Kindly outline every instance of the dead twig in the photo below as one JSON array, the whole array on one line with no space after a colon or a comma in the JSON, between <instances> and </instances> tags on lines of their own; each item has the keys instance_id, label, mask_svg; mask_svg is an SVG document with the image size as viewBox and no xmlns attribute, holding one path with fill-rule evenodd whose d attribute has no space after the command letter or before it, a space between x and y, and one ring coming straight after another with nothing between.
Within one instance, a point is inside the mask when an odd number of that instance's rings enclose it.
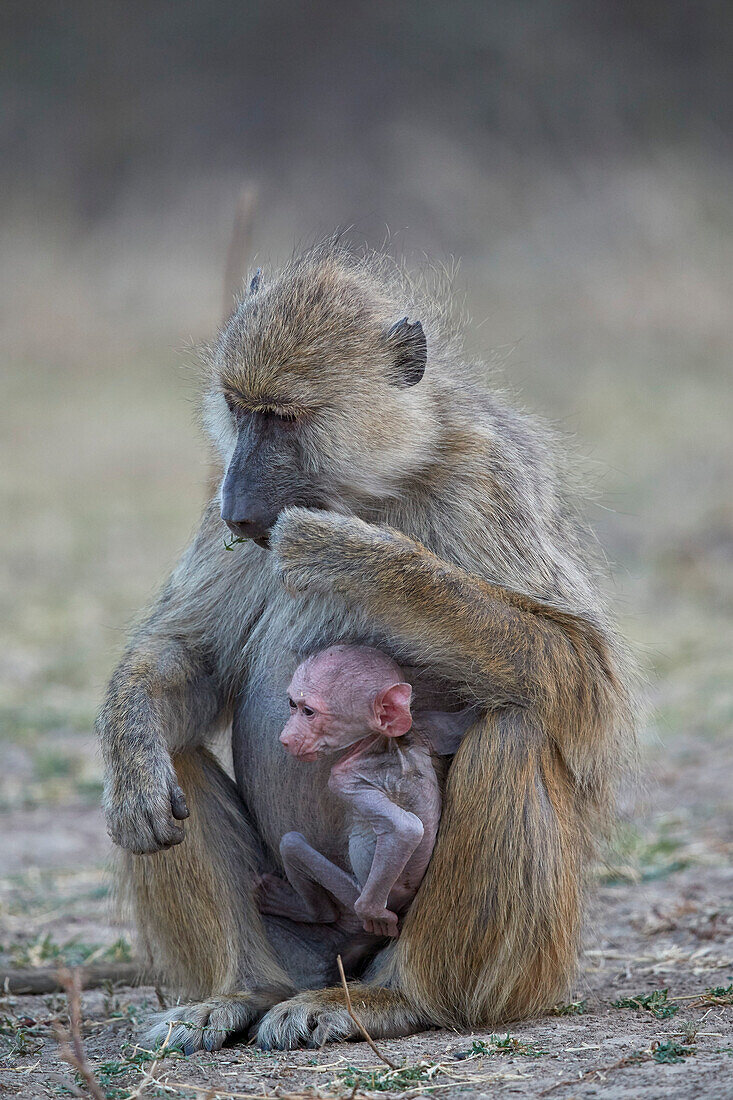
<instances>
[{"instance_id":1,"label":"dead twig","mask_svg":"<svg viewBox=\"0 0 733 1100\"><path fill-rule=\"evenodd\" d=\"M366 1042L380 1060L394 1070L400 1069L399 1065L380 1052L374 1041L369 1034L366 1028L354 1011L341 957L339 954L337 957L337 963L341 980L345 995L347 1012Z\"/></svg>"},{"instance_id":2,"label":"dead twig","mask_svg":"<svg viewBox=\"0 0 733 1100\"><path fill-rule=\"evenodd\" d=\"M3 992L20 995L36 995L64 991L64 987L60 980L58 967L50 968L18 969L0 970L0 988ZM80 976L81 989L100 988L108 981L114 984L137 985L141 976L140 965L135 963L118 963L106 965L83 966L76 969Z\"/></svg>"},{"instance_id":3,"label":"dead twig","mask_svg":"<svg viewBox=\"0 0 733 1100\"><path fill-rule=\"evenodd\" d=\"M59 1021L54 1021L54 1029L60 1048L60 1055L82 1079L94 1100L107 1100L88 1062L82 1037L81 990L81 978L78 970L72 972L67 969L58 971L59 981L67 996L69 1019L69 1027L68 1031Z\"/></svg>"},{"instance_id":4,"label":"dead twig","mask_svg":"<svg viewBox=\"0 0 733 1100\"><path fill-rule=\"evenodd\" d=\"M614 1063L593 1068L587 1071L578 1078L562 1080L546 1088L538 1093L539 1098L545 1096L562 1087L574 1086L590 1080L595 1077L620 1068L625 1068L629 1066L638 1064L640 1060L645 1061L649 1059L641 1059L627 1056Z\"/></svg>"},{"instance_id":5,"label":"dead twig","mask_svg":"<svg viewBox=\"0 0 733 1100\"><path fill-rule=\"evenodd\" d=\"M247 184L241 190L238 198L233 226L227 255L224 281L222 319L226 321L232 310L233 299L241 289L241 283L249 259L257 193L253 185Z\"/></svg>"},{"instance_id":6,"label":"dead twig","mask_svg":"<svg viewBox=\"0 0 733 1100\"><path fill-rule=\"evenodd\" d=\"M313 1100L313 1092L280 1093L282 1092L269 1094L264 1092L232 1092L220 1087L213 1087L209 1085L201 1085L191 1082L166 1080L160 1082L161 1086L167 1090L171 1091L175 1089L191 1091L202 1096L204 1100L213 1100L217 1098L221 1100L264 1100L269 1095L277 1096L277 1100Z\"/></svg>"},{"instance_id":7,"label":"dead twig","mask_svg":"<svg viewBox=\"0 0 733 1100\"><path fill-rule=\"evenodd\" d=\"M129 1093L125 1100L137 1100L149 1085L158 1084L155 1077L160 1062L164 1056L169 1043L173 1029L175 1025L175 1021L170 1021L167 1034L163 1042L158 1049L155 1059L149 1068L143 1073L143 1077L140 1083L133 1091Z\"/></svg>"}]
</instances>

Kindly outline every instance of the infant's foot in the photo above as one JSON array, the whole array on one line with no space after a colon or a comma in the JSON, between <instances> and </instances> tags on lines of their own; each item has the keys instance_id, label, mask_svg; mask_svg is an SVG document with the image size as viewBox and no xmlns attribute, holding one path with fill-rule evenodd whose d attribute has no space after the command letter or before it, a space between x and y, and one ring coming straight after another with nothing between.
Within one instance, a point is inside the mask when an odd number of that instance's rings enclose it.
<instances>
[{"instance_id":1,"label":"infant's foot","mask_svg":"<svg viewBox=\"0 0 733 1100\"><path fill-rule=\"evenodd\" d=\"M358 916L362 919L364 931L376 936L396 938L399 934L397 914L385 908L377 908L362 904L359 899L355 904L355 910Z\"/></svg>"},{"instance_id":2,"label":"infant's foot","mask_svg":"<svg viewBox=\"0 0 733 1100\"><path fill-rule=\"evenodd\" d=\"M288 917L292 919L302 919L303 906L301 900L288 881L275 874L263 873L255 880L254 896L260 912L270 915Z\"/></svg>"},{"instance_id":3,"label":"infant's foot","mask_svg":"<svg viewBox=\"0 0 733 1100\"><path fill-rule=\"evenodd\" d=\"M334 923L340 914L334 902L330 900L324 891L314 899L313 907L309 906L287 880L271 873L262 873L255 882L255 899L261 913L273 916L285 917L293 921L309 923Z\"/></svg>"}]
</instances>

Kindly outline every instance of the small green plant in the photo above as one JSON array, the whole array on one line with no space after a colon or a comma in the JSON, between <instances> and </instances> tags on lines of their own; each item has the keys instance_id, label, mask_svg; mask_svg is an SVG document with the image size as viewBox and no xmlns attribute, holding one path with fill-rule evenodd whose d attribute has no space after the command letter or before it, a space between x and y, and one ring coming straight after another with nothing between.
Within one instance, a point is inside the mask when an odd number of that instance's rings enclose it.
<instances>
[{"instance_id":1,"label":"small green plant","mask_svg":"<svg viewBox=\"0 0 733 1100\"><path fill-rule=\"evenodd\" d=\"M111 961L120 962L131 962L133 958L132 948L130 943L124 937L120 937L110 945L98 956Z\"/></svg>"},{"instance_id":2,"label":"small green plant","mask_svg":"<svg viewBox=\"0 0 733 1100\"><path fill-rule=\"evenodd\" d=\"M49 1016L60 1016L64 1011L67 1004L65 996L60 993L53 993L43 997L44 1004L48 1012Z\"/></svg>"},{"instance_id":3,"label":"small green plant","mask_svg":"<svg viewBox=\"0 0 733 1100\"><path fill-rule=\"evenodd\" d=\"M133 957L132 949L128 941L122 937L106 947L96 944L82 943L75 937L63 943L57 943L50 934L13 946L9 951L13 964L22 968L32 968L50 964L62 964L72 967L91 961L103 960L117 962L131 962Z\"/></svg>"},{"instance_id":4,"label":"small green plant","mask_svg":"<svg viewBox=\"0 0 733 1100\"><path fill-rule=\"evenodd\" d=\"M613 1068L622 1068L628 1065L638 1065L649 1061L650 1055L649 1051L636 1050L631 1052L631 1053L620 1060ZM604 1069L611 1068L613 1067L604 1067Z\"/></svg>"},{"instance_id":5,"label":"small green plant","mask_svg":"<svg viewBox=\"0 0 733 1100\"><path fill-rule=\"evenodd\" d=\"M422 1062L414 1066L407 1066L391 1069L387 1067L373 1070L362 1069L354 1066L347 1066L337 1075L345 1086L352 1089L362 1089L374 1091L401 1091L430 1082L439 1071L439 1066L434 1063Z\"/></svg>"},{"instance_id":6,"label":"small green plant","mask_svg":"<svg viewBox=\"0 0 733 1100\"><path fill-rule=\"evenodd\" d=\"M49 961L60 961L62 954L62 949L49 933L42 937L11 947L10 952L11 958L14 964L19 967L38 967Z\"/></svg>"},{"instance_id":7,"label":"small green plant","mask_svg":"<svg viewBox=\"0 0 733 1100\"><path fill-rule=\"evenodd\" d=\"M249 540L238 536L232 536L228 542L226 538L224 540L224 549L227 551L233 551L235 545L243 543Z\"/></svg>"},{"instance_id":8,"label":"small green plant","mask_svg":"<svg viewBox=\"0 0 733 1100\"><path fill-rule=\"evenodd\" d=\"M580 1000L554 1006L550 1014L554 1016L572 1016L586 1013L586 1000Z\"/></svg>"},{"instance_id":9,"label":"small green plant","mask_svg":"<svg viewBox=\"0 0 733 1100\"><path fill-rule=\"evenodd\" d=\"M607 859L605 868L600 871L601 880L608 885L626 882L646 882L665 877L674 872L685 869L692 862L689 856L682 854L684 842L676 833L677 823L673 821L664 821L659 824L656 835L644 835L635 827L628 825L619 827Z\"/></svg>"},{"instance_id":10,"label":"small green plant","mask_svg":"<svg viewBox=\"0 0 733 1100\"><path fill-rule=\"evenodd\" d=\"M474 1040L469 1048L455 1052L452 1057L458 1061L485 1055L494 1054L493 1048L489 1046L487 1042L483 1040Z\"/></svg>"},{"instance_id":11,"label":"small green plant","mask_svg":"<svg viewBox=\"0 0 733 1100\"><path fill-rule=\"evenodd\" d=\"M452 1056L456 1060L464 1060L480 1056L510 1055L514 1056L537 1057L551 1053L523 1042L507 1033L505 1036L492 1035L489 1041L483 1040L474 1040L470 1048L457 1052Z\"/></svg>"},{"instance_id":12,"label":"small green plant","mask_svg":"<svg viewBox=\"0 0 733 1100\"><path fill-rule=\"evenodd\" d=\"M61 752L54 749L38 748L34 755L34 766L36 777L42 781L57 778L64 778L72 775L77 765L77 760L67 753Z\"/></svg>"},{"instance_id":13,"label":"small green plant","mask_svg":"<svg viewBox=\"0 0 733 1100\"><path fill-rule=\"evenodd\" d=\"M8 1011L0 1013L0 1048L4 1055L32 1055L38 1053L44 1044L44 1039L47 1029L37 1019L24 1015L19 1015L15 1010L16 1002L14 998L3 998L1 1004Z\"/></svg>"},{"instance_id":14,"label":"small green plant","mask_svg":"<svg viewBox=\"0 0 733 1100\"><path fill-rule=\"evenodd\" d=\"M92 778L86 779L81 778L76 780L76 792L83 801L88 802L95 803L101 798L103 791L103 783L101 779Z\"/></svg>"},{"instance_id":15,"label":"small green plant","mask_svg":"<svg viewBox=\"0 0 733 1100\"><path fill-rule=\"evenodd\" d=\"M0 1021L0 1035L9 1039L8 1049L4 1053L16 1055L33 1055L38 1053L44 1045L44 1039L39 1033L39 1029L34 1026L29 1026L7 1017L3 1017Z\"/></svg>"},{"instance_id":16,"label":"small green plant","mask_svg":"<svg viewBox=\"0 0 733 1100\"><path fill-rule=\"evenodd\" d=\"M687 1045L696 1042L696 1038L699 1030L699 1024L692 1021L685 1021L679 1020L678 1025L681 1031L674 1033L681 1035L682 1043Z\"/></svg>"},{"instance_id":17,"label":"small green plant","mask_svg":"<svg viewBox=\"0 0 733 1100\"><path fill-rule=\"evenodd\" d=\"M105 995L103 1001L106 1020L134 1024L139 1022L142 1006L131 1003L121 1003L119 997L112 991L112 983L105 983Z\"/></svg>"},{"instance_id":18,"label":"small green plant","mask_svg":"<svg viewBox=\"0 0 733 1100\"><path fill-rule=\"evenodd\" d=\"M654 1042L651 1049L654 1062L662 1064L669 1064L683 1062L686 1058L695 1054L696 1052L693 1047L687 1046L675 1040Z\"/></svg>"},{"instance_id":19,"label":"small green plant","mask_svg":"<svg viewBox=\"0 0 733 1100\"><path fill-rule=\"evenodd\" d=\"M733 1005L733 982L727 986L719 986L707 988L704 994L705 998L709 999L709 1003L720 1005Z\"/></svg>"},{"instance_id":20,"label":"small green plant","mask_svg":"<svg viewBox=\"0 0 733 1100\"><path fill-rule=\"evenodd\" d=\"M540 1057L551 1052L535 1047L507 1034L503 1038L492 1035L491 1039L494 1044L494 1053L501 1054L518 1055L528 1057Z\"/></svg>"},{"instance_id":21,"label":"small green plant","mask_svg":"<svg viewBox=\"0 0 733 1100\"><path fill-rule=\"evenodd\" d=\"M108 1100L120 1100L130 1092L130 1087L125 1087L125 1082L119 1079L128 1074L133 1067L126 1062L109 1061L99 1065L96 1072L98 1081Z\"/></svg>"},{"instance_id":22,"label":"small green plant","mask_svg":"<svg viewBox=\"0 0 733 1100\"><path fill-rule=\"evenodd\" d=\"M670 1018L678 1012L680 1006L668 1001L668 989L664 988L647 994L621 999L612 1003L614 1008L630 1008L643 1011L647 1011L657 1019L665 1019Z\"/></svg>"},{"instance_id":23,"label":"small green plant","mask_svg":"<svg viewBox=\"0 0 733 1100\"><path fill-rule=\"evenodd\" d=\"M149 1065L164 1058L173 1060L184 1058L181 1053L173 1049L152 1051L140 1048L130 1043L125 1043L122 1047L120 1060L105 1062L99 1065L96 1071L97 1078L108 1100L119 1100L130 1095L130 1082L127 1076L134 1072L144 1072Z\"/></svg>"}]
</instances>

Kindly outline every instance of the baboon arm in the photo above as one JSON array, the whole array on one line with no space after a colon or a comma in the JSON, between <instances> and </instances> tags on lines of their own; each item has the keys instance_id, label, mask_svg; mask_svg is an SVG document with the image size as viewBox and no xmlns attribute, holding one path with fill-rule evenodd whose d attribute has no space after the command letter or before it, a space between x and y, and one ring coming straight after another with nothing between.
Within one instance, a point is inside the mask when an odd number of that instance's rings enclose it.
<instances>
[{"instance_id":1,"label":"baboon arm","mask_svg":"<svg viewBox=\"0 0 733 1100\"><path fill-rule=\"evenodd\" d=\"M118 844L135 852L155 851L183 840L183 828L173 822L189 815L185 800L176 780L173 756L203 744L216 726L225 719L229 702L227 661L232 660L217 649L217 632L235 640L245 636L258 611L254 597L232 610L231 589L248 570L245 554L235 561L224 551L219 528L208 508L198 534L147 618L137 631L111 679L97 725L106 766L104 804L110 835Z\"/></svg>"},{"instance_id":2,"label":"baboon arm","mask_svg":"<svg viewBox=\"0 0 733 1100\"><path fill-rule=\"evenodd\" d=\"M201 744L222 709L223 704L213 672L204 655L180 639L147 634L132 644L120 662L111 679L98 723L105 757L132 750L144 752L145 742L158 743L173 752Z\"/></svg>"},{"instance_id":3,"label":"baboon arm","mask_svg":"<svg viewBox=\"0 0 733 1100\"><path fill-rule=\"evenodd\" d=\"M270 538L287 586L298 591L312 589L336 591L361 607L395 636L409 659L437 668L450 679L462 681L485 706L515 705L536 707L572 722L579 708L603 708L606 704L597 685L616 685L603 633L586 620L486 581L438 558L421 544L396 531L337 514L294 509L282 515Z\"/></svg>"},{"instance_id":4,"label":"baboon arm","mask_svg":"<svg viewBox=\"0 0 733 1100\"><path fill-rule=\"evenodd\" d=\"M214 679L197 654L175 640L148 637L134 645L123 658L111 680L97 724L105 765L105 785L103 803L110 835L119 846L139 853L155 851L183 841L183 827L175 823L188 817L188 805L176 777L171 755L202 743L222 708Z\"/></svg>"}]
</instances>

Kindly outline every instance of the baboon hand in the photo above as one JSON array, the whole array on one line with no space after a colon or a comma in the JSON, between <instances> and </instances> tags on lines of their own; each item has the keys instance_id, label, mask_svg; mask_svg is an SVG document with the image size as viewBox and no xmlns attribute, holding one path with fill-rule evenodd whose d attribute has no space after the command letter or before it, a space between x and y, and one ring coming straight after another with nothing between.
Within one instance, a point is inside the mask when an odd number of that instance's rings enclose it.
<instances>
[{"instance_id":1,"label":"baboon hand","mask_svg":"<svg viewBox=\"0 0 733 1100\"><path fill-rule=\"evenodd\" d=\"M184 794L178 783L169 758L139 771L119 769L108 778L103 799L103 807L110 837L119 846L138 854L153 853L183 842L184 826L174 823L189 817L189 812Z\"/></svg>"},{"instance_id":2,"label":"baboon hand","mask_svg":"<svg viewBox=\"0 0 733 1100\"><path fill-rule=\"evenodd\" d=\"M376 555L387 546L398 543L395 535L388 529L369 524L355 517L327 511L292 508L281 513L270 535L270 548L275 553L286 589L296 593L310 590L347 592L351 590L350 576L355 568L363 568L369 558Z\"/></svg>"}]
</instances>

